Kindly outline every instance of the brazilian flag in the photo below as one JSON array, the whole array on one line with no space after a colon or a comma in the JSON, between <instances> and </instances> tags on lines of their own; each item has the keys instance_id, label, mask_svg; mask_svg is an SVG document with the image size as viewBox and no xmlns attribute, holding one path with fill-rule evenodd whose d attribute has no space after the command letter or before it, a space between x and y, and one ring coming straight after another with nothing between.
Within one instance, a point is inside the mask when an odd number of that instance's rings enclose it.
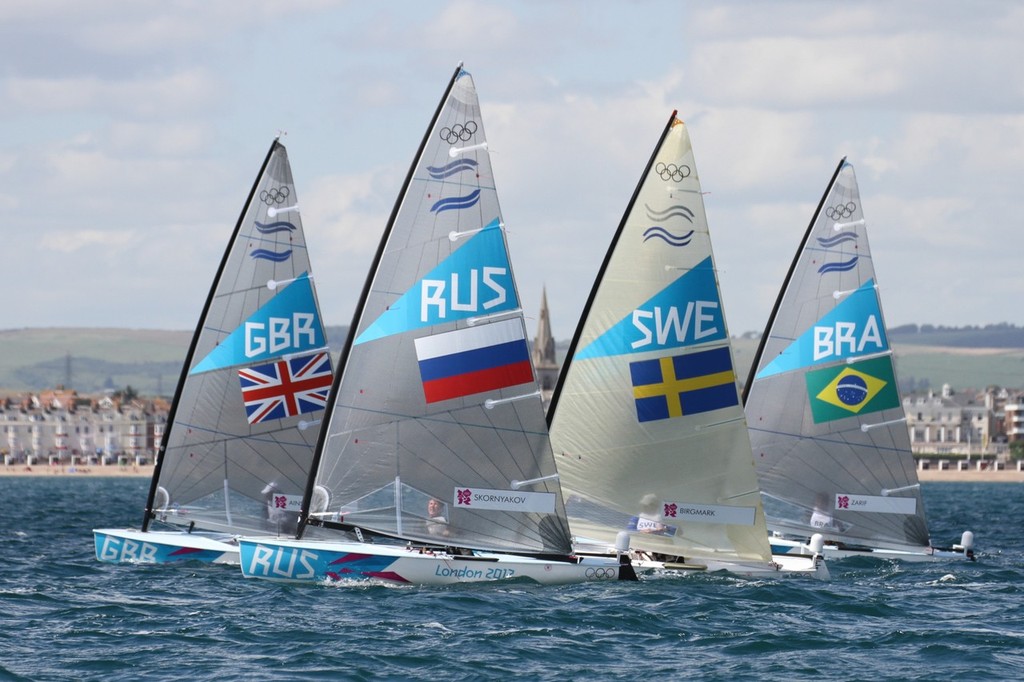
<instances>
[{"instance_id":1,"label":"brazilian flag","mask_svg":"<svg viewBox=\"0 0 1024 682\"><path fill-rule=\"evenodd\" d=\"M900 405L891 356L886 356L808 372L805 377L814 423L820 423L894 408Z\"/></svg>"}]
</instances>

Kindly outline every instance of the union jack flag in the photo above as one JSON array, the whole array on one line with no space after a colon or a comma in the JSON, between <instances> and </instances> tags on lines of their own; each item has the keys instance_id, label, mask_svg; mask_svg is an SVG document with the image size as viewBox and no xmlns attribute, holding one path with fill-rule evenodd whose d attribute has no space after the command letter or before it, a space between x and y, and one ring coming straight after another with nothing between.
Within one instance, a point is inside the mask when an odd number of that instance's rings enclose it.
<instances>
[{"instance_id":1,"label":"union jack flag","mask_svg":"<svg viewBox=\"0 0 1024 682\"><path fill-rule=\"evenodd\" d=\"M332 374L328 352L320 352L238 370L242 396L249 424L254 424L265 421L284 418L325 409L327 396L332 383Z\"/></svg>"}]
</instances>

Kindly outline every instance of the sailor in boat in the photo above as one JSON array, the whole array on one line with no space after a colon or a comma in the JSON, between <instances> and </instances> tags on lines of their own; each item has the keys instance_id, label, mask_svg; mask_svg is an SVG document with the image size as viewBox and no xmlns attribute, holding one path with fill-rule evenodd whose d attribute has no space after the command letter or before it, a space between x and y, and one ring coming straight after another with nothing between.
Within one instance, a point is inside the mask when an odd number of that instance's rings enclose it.
<instances>
[{"instance_id":1,"label":"sailor in boat","mask_svg":"<svg viewBox=\"0 0 1024 682\"><path fill-rule=\"evenodd\" d=\"M831 514L826 496L820 493L816 498L813 510L810 519L810 524L814 529L835 530L840 530Z\"/></svg>"},{"instance_id":2,"label":"sailor in boat","mask_svg":"<svg viewBox=\"0 0 1024 682\"><path fill-rule=\"evenodd\" d=\"M296 532L299 513L287 510L286 499L275 483L271 482L266 485L262 491L265 503L265 518L268 529L279 534L291 534Z\"/></svg>"},{"instance_id":3,"label":"sailor in boat","mask_svg":"<svg viewBox=\"0 0 1024 682\"><path fill-rule=\"evenodd\" d=\"M648 493L640 500L640 514L630 519L627 530L648 534L654 534L666 536L671 536L675 535L677 528L664 524L657 520L658 516L658 503L657 496L652 493Z\"/></svg>"},{"instance_id":4,"label":"sailor in boat","mask_svg":"<svg viewBox=\"0 0 1024 682\"><path fill-rule=\"evenodd\" d=\"M427 504L427 513L428 519L426 525L428 533L433 536L439 536L443 537L448 535L449 531L447 518L445 514L444 504L438 498L430 498Z\"/></svg>"}]
</instances>

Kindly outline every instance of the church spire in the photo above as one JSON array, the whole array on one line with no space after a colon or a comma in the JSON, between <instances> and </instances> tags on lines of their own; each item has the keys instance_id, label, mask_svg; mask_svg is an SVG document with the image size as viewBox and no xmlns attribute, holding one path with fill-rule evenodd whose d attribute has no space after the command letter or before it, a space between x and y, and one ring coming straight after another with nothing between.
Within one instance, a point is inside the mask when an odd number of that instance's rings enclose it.
<instances>
[{"instance_id":1,"label":"church spire","mask_svg":"<svg viewBox=\"0 0 1024 682\"><path fill-rule=\"evenodd\" d=\"M537 331L533 346L533 364L538 368L544 365L556 365L555 343L551 333L550 319L545 286L542 290L542 298Z\"/></svg>"},{"instance_id":2,"label":"church spire","mask_svg":"<svg viewBox=\"0 0 1024 682\"><path fill-rule=\"evenodd\" d=\"M557 380L560 367L557 360L555 342L551 332L550 318L545 286L542 291L542 301L539 315L537 333L533 342L532 355L532 361L536 371L545 403L549 400Z\"/></svg>"}]
</instances>

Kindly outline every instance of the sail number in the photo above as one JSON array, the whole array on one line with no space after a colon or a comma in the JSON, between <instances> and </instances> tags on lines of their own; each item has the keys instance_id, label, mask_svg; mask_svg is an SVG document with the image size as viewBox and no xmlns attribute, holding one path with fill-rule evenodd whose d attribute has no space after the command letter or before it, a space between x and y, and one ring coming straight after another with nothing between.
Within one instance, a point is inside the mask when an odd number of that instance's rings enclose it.
<instances>
[{"instance_id":1,"label":"sail number","mask_svg":"<svg viewBox=\"0 0 1024 682\"><path fill-rule=\"evenodd\" d=\"M862 329L858 330L858 324L854 322L845 322L837 321L834 326L814 326L814 334L813 360L817 361L828 357L844 357L865 352L880 351L885 350L878 323L875 315L869 315Z\"/></svg>"},{"instance_id":2,"label":"sail number","mask_svg":"<svg viewBox=\"0 0 1024 682\"><path fill-rule=\"evenodd\" d=\"M664 310L659 305L650 310L634 309L632 321L634 326L643 336L630 344L634 350L654 343L664 346L667 342L684 343L689 335L694 342L719 333L719 303L715 301L690 301L680 317L680 309L674 305Z\"/></svg>"},{"instance_id":3,"label":"sail number","mask_svg":"<svg viewBox=\"0 0 1024 682\"><path fill-rule=\"evenodd\" d=\"M451 273L450 280L423 279L421 290L421 321L426 322L432 319L445 319L449 311L456 312L477 312L483 310L489 310L504 303L507 299L507 288L495 278L507 276L508 270L503 267L484 267L481 271L475 268L470 270L468 282L461 281L458 273ZM481 284L485 287L484 292L480 293ZM433 310L437 318L430 317Z\"/></svg>"},{"instance_id":4,"label":"sail number","mask_svg":"<svg viewBox=\"0 0 1024 682\"><path fill-rule=\"evenodd\" d=\"M316 345L315 315L311 313L294 312L291 317L269 317L266 322L245 322L245 357L255 357L266 353L278 354L292 348L300 349L304 340L307 348Z\"/></svg>"}]
</instances>

